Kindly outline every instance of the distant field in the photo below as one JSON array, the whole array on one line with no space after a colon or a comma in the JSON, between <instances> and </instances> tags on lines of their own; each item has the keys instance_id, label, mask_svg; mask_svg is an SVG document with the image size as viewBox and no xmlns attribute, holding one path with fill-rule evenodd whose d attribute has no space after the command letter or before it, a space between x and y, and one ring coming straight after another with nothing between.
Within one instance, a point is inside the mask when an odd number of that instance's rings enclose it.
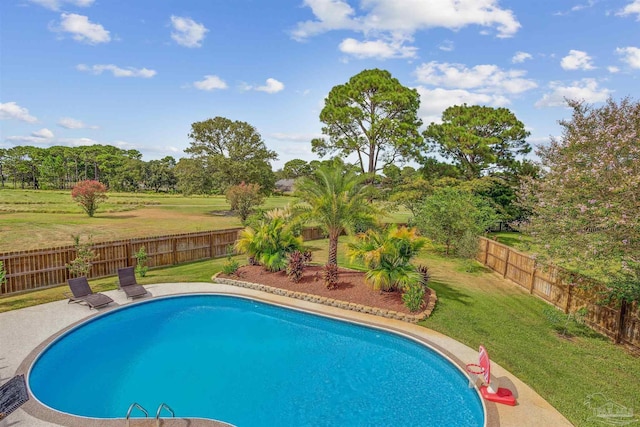
<instances>
[{"instance_id":1,"label":"distant field","mask_svg":"<svg viewBox=\"0 0 640 427\"><path fill-rule=\"evenodd\" d=\"M90 234L94 242L116 240L135 237L143 237L230 228L242 226L238 218L228 214L229 206L223 196L189 196L142 193L109 193L109 199L101 205L93 218L89 218L71 198L70 191L56 191L0 189L0 252L45 248L73 244L73 235L80 235L84 241ZM278 196L268 198L262 208L267 209L284 206L296 199L290 197ZM387 221L406 222L409 214L401 212L388 216Z\"/></svg>"}]
</instances>

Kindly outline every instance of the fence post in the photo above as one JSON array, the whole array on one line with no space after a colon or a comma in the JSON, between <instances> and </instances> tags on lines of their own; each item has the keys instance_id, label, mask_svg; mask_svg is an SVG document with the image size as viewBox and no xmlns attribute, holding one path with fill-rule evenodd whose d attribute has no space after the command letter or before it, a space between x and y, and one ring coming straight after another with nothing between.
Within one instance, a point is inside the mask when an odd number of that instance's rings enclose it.
<instances>
[{"instance_id":1,"label":"fence post","mask_svg":"<svg viewBox=\"0 0 640 427\"><path fill-rule=\"evenodd\" d=\"M486 266L487 264L489 252L489 240L485 238L484 237L485 250L484 263L482 263Z\"/></svg>"},{"instance_id":2,"label":"fence post","mask_svg":"<svg viewBox=\"0 0 640 427\"><path fill-rule=\"evenodd\" d=\"M567 299L564 310L564 313L567 314L570 312L570 308L572 293L572 289L573 287L571 283L570 282L567 286L568 289L567 294Z\"/></svg>"},{"instance_id":3,"label":"fence post","mask_svg":"<svg viewBox=\"0 0 640 427\"><path fill-rule=\"evenodd\" d=\"M65 264L64 274L65 278L65 282L71 277L70 273L69 268L67 268L71 260L71 252L72 250L75 254L75 249L70 248L64 252L65 259L64 266Z\"/></svg>"},{"instance_id":4,"label":"fence post","mask_svg":"<svg viewBox=\"0 0 640 427\"><path fill-rule=\"evenodd\" d=\"M506 278L508 269L509 262L511 251L508 247L507 250L507 257L505 262L505 266L503 274L503 278Z\"/></svg>"},{"instance_id":5,"label":"fence post","mask_svg":"<svg viewBox=\"0 0 640 427\"><path fill-rule=\"evenodd\" d=\"M127 241L126 248L126 265L124 266L128 267L131 266L132 243L130 239Z\"/></svg>"},{"instance_id":6,"label":"fence post","mask_svg":"<svg viewBox=\"0 0 640 427\"><path fill-rule=\"evenodd\" d=\"M173 265L177 264L177 239L178 238L174 237L171 239L172 243L172 263Z\"/></svg>"},{"instance_id":7,"label":"fence post","mask_svg":"<svg viewBox=\"0 0 640 427\"><path fill-rule=\"evenodd\" d=\"M622 334L624 327L624 322L626 315L626 307L627 303L624 301L622 301L619 309L619 313L617 321L617 327L615 332L614 341L617 345L621 342Z\"/></svg>"},{"instance_id":8,"label":"fence post","mask_svg":"<svg viewBox=\"0 0 640 427\"><path fill-rule=\"evenodd\" d=\"M213 232L209 233L209 255L211 255L210 257L212 260L215 256L215 240L214 235L215 231L211 231Z\"/></svg>"},{"instance_id":9,"label":"fence post","mask_svg":"<svg viewBox=\"0 0 640 427\"><path fill-rule=\"evenodd\" d=\"M537 270L537 261L535 258L533 261L533 270L531 274L531 277L529 285L529 290L530 294L533 294L535 285L535 281Z\"/></svg>"}]
</instances>

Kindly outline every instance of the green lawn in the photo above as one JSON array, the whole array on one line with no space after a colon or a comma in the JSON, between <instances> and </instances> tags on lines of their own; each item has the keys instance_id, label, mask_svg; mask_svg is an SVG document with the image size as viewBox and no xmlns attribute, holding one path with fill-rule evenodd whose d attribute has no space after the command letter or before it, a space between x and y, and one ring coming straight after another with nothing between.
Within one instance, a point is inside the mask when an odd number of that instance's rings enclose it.
<instances>
[{"instance_id":1,"label":"green lawn","mask_svg":"<svg viewBox=\"0 0 640 427\"><path fill-rule=\"evenodd\" d=\"M431 286L438 294L438 303L432 316L421 324L426 327L439 331L473 348L484 343L494 360L533 388L577 426L602 426L597 421L588 421L594 412L583 404L588 395L600 392L608 399L640 412L640 382L638 378L640 359L586 328L572 323L567 336L563 337L556 331L556 327L544 314L547 304L523 291L516 285L503 279L479 265L475 265L471 273L466 263L430 251L421 256L418 262L428 265L432 274ZM217 259L152 270L138 281L143 284L170 282L209 281L212 274L219 271L226 259ZM0 299L0 312L13 309L60 299L66 286ZM314 249L314 262L326 263L327 241L307 242ZM116 288L116 277L90 281L96 291ZM339 262L348 267L344 254L346 237L341 241Z\"/></svg>"},{"instance_id":2,"label":"green lawn","mask_svg":"<svg viewBox=\"0 0 640 427\"><path fill-rule=\"evenodd\" d=\"M496 240L498 242L516 249L523 252L531 252L533 248L533 242L531 237L517 232L496 232L492 233L489 233L488 238Z\"/></svg>"},{"instance_id":3,"label":"green lawn","mask_svg":"<svg viewBox=\"0 0 640 427\"><path fill-rule=\"evenodd\" d=\"M69 191L17 190L0 188L0 253L21 250L36 249L73 244L73 235L79 235L84 239L91 235L94 242L124 239L134 236L142 237L203 231L239 227L241 223L237 217L228 215L229 206L224 196L189 196L143 193L109 193L107 201L100 205L97 212L93 218L89 218L71 198ZM262 208L267 209L283 206L292 201L291 197L278 196L268 198Z\"/></svg>"},{"instance_id":4,"label":"green lawn","mask_svg":"<svg viewBox=\"0 0 640 427\"><path fill-rule=\"evenodd\" d=\"M73 235L80 235L84 241L90 235L94 242L118 240L134 237L144 237L233 228L241 226L239 218L229 215L229 205L223 196L188 196L146 193L109 193L107 201L101 205L93 218L89 218L71 198L69 191L23 190L0 188L0 253L22 250L46 248L73 244ZM271 209L292 203L297 199L287 196L268 197L260 208ZM408 212L400 210L388 214L383 220L390 222L407 222Z\"/></svg>"}]
</instances>

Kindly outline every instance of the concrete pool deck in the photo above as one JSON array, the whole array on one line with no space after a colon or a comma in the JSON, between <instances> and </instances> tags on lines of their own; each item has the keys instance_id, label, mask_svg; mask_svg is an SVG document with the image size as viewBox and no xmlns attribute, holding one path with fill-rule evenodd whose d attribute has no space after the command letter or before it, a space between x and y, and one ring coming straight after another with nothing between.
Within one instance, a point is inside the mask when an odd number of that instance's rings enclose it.
<instances>
[{"instance_id":1,"label":"concrete pool deck","mask_svg":"<svg viewBox=\"0 0 640 427\"><path fill-rule=\"evenodd\" d=\"M114 303L104 309L94 310L79 304L67 304L67 299L8 312L0 313L0 383L4 383L18 373L26 373L35 357L52 338L76 324L96 315L130 303L122 291L112 290L104 293L114 299ZM428 344L448 357L459 366L464 367L468 363L477 363L478 351L437 332L406 322L338 308L235 286L211 283L165 283L165 284L144 285L153 297L187 293L216 293L249 297L259 300L374 326L383 327L403 334ZM492 362L492 377L499 379L502 385L512 390L517 397L518 405L514 407L484 401L487 411L487 426L517 426L526 427L549 426L560 427L573 425L533 390L497 364ZM88 427L95 426L126 425L123 419L106 421L74 417L52 411L38 404L33 397L27 403L0 423L0 427L80 426ZM172 422L163 417L162 426L188 426L192 427L225 425L204 420L193 420L176 419ZM152 419L131 421L131 426L155 425L154 414L150 414ZM135 300L145 301L150 297ZM152 411L156 408L146 408Z\"/></svg>"}]
</instances>

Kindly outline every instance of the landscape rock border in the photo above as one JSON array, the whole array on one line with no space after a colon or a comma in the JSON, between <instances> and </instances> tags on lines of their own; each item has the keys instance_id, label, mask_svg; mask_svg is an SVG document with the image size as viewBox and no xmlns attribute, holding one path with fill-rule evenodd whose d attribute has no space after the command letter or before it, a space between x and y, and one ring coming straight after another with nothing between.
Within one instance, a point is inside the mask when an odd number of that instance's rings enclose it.
<instances>
[{"instance_id":1,"label":"landscape rock border","mask_svg":"<svg viewBox=\"0 0 640 427\"><path fill-rule=\"evenodd\" d=\"M288 290L256 283L233 279L217 277L221 273L217 273L212 276L211 280L215 283L223 284L241 287L302 300L344 309L371 314L387 318L400 320L412 323L416 323L429 317L435 307L437 300L437 296L434 289L429 288L429 301L426 308L421 312L414 314L408 314L395 311L348 302L307 293Z\"/></svg>"}]
</instances>

